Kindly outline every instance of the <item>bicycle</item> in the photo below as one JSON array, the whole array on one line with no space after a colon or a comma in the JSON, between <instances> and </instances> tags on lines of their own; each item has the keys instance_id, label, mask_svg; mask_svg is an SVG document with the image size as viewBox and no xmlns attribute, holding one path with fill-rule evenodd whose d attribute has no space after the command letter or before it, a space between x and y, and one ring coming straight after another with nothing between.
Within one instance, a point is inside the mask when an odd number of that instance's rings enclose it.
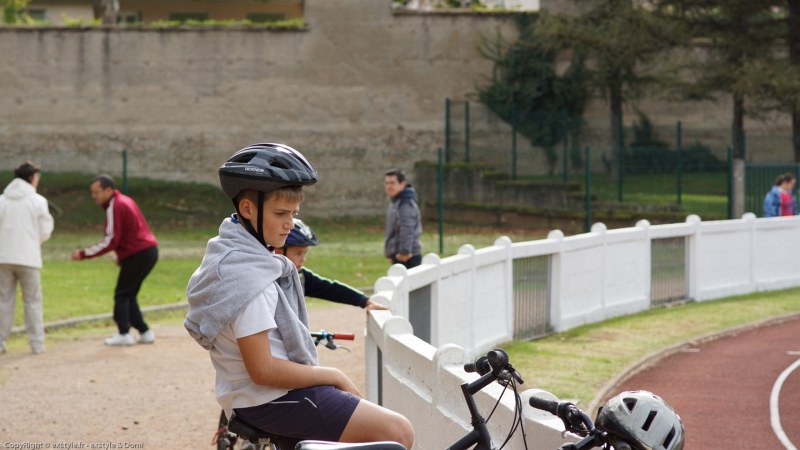
<instances>
[{"instance_id":1,"label":"bicycle","mask_svg":"<svg viewBox=\"0 0 800 450\"><path fill-rule=\"evenodd\" d=\"M680 418L670 406L658 396L648 391L625 391L608 400L598 413L596 423L583 411L570 402L548 400L533 396L529 400L529 404L534 408L548 412L558 417L563 423L565 429L584 438L576 443L568 443L561 446L559 450L583 450L599 447L603 449L626 450L682 450L684 441L684 429Z\"/></svg>"},{"instance_id":2,"label":"bicycle","mask_svg":"<svg viewBox=\"0 0 800 450\"><path fill-rule=\"evenodd\" d=\"M240 436L252 434L254 432L248 429L249 425L244 423L234 415L229 422L223 410L220 415L218 428L212 440L211 444L217 446L217 450L234 450L238 441ZM325 347L332 350L343 349L350 352L350 349L335 342L337 340L355 340L354 334L348 333L333 333L323 330L310 333L316 347L323 342ZM271 444L271 440L259 439L252 440L248 439L240 446L240 450L265 450L267 446Z\"/></svg>"},{"instance_id":3,"label":"bicycle","mask_svg":"<svg viewBox=\"0 0 800 450\"><path fill-rule=\"evenodd\" d=\"M478 450L495 450L491 436L486 425L509 386L515 397L515 412L511 428L505 440L498 450L503 448L519 427L524 439L525 435L522 423L522 402L517 386L523 384L522 378L510 363L506 352L501 349L496 349L463 366L467 373L477 373L481 376L475 381L461 384L461 389L471 417L472 430L445 450L465 450L471 448ZM294 450L405 450L404 446L396 442L387 441L359 443L356 444L309 440L298 442ZM234 415L231 420L230 430L237 433L239 437L255 445L273 445L274 440L273 436L247 424ZM487 419L482 416L474 399L475 394L495 381L502 385L504 389Z\"/></svg>"},{"instance_id":4,"label":"bicycle","mask_svg":"<svg viewBox=\"0 0 800 450\"><path fill-rule=\"evenodd\" d=\"M560 418L566 431L584 438L575 443L561 445L560 450L583 450L599 447L609 450L682 450L685 432L679 416L663 399L648 391L626 391L612 398L599 410L597 424L584 412L572 403L555 401L534 397L529 398L529 403L532 407L549 412ZM515 410L511 428L505 440L498 450L502 449L519 427L526 450L527 442L522 420L522 406L517 384L523 384L522 378L509 362L507 353L501 349L495 349L475 361L464 365L465 372L477 372L481 378L469 383L463 383L461 387L471 418L472 430L445 450L465 450L473 447L477 450L495 450L486 424L493 414L494 408L486 419L480 414L474 399L475 394L496 380L507 389L510 385L515 395ZM307 440L298 443L294 450L405 450L401 444L387 441L354 444ZM254 443L270 444L273 437L238 420L236 431L240 437ZM504 388L495 405L495 410L506 390Z\"/></svg>"}]
</instances>

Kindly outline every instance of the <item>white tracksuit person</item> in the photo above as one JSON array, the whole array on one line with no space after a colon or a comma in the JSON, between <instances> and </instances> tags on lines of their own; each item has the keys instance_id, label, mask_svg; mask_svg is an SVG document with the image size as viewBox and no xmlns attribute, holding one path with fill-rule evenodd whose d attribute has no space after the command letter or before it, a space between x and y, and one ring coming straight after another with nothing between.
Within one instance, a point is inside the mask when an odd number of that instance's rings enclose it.
<instances>
[{"instance_id":1,"label":"white tracksuit person","mask_svg":"<svg viewBox=\"0 0 800 450\"><path fill-rule=\"evenodd\" d=\"M28 161L15 169L15 179L7 185L0 197L0 355L6 351L5 343L11 332L13 323L16 298L16 285L20 283L25 311L25 326L32 352L36 355L44 350L44 332L40 270L42 266L41 244L50 238L54 225L54 220L49 212L47 200L36 191L40 177L40 168Z\"/></svg>"}]
</instances>

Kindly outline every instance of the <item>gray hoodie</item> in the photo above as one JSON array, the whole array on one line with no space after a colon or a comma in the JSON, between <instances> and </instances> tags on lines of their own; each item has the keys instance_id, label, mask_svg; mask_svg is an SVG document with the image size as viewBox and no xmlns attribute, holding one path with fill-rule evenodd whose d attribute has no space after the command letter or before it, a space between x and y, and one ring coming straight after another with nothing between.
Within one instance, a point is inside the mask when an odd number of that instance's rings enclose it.
<instances>
[{"instance_id":1,"label":"gray hoodie","mask_svg":"<svg viewBox=\"0 0 800 450\"><path fill-rule=\"evenodd\" d=\"M206 253L200 266L190 278L187 288L189 308L184 324L190 335L204 348L211 349L219 332L234 320L247 304L267 288L270 283L275 283L280 297L275 312L275 319L286 347L290 360L301 364L318 365L316 349L310 334L301 283L294 265L285 256L272 254L244 229L235 216L224 220L220 227L218 236L208 241Z\"/></svg>"}]
</instances>

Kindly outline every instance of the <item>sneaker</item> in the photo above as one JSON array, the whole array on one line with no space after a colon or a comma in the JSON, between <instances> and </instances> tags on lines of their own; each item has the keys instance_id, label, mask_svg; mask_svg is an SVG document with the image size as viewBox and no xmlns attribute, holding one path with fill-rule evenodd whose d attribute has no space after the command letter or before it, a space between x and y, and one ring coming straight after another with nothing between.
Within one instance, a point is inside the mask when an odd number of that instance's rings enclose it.
<instances>
[{"instance_id":1,"label":"sneaker","mask_svg":"<svg viewBox=\"0 0 800 450\"><path fill-rule=\"evenodd\" d=\"M138 341L139 344L150 344L154 343L155 339L155 335L151 329L149 329L145 332L140 334Z\"/></svg>"},{"instance_id":2,"label":"sneaker","mask_svg":"<svg viewBox=\"0 0 800 450\"><path fill-rule=\"evenodd\" d=\"M33 347L31 348L32 354L37 355L41 354L45 352L45 350L44 346L36 346L38 347Z\"/></svg>"},{"instance_id":3,"label":"sneaker","mask_svg":"<svg viewBox=\"0 0 800 450\"><path fill-rule=\"evenodd\" d=\"M134 338L129 332L125 334L116 334L110 338L105 339L105 345L114 346L127 346L134 345L136 342Z\"/></svg>"}]
</instances>

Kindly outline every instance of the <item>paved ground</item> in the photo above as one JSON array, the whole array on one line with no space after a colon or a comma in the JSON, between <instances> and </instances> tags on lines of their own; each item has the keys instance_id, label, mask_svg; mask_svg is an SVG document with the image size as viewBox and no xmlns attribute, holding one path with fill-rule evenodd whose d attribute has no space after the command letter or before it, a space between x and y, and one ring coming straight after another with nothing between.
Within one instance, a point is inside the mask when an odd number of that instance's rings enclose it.
<instances>
[{"instance_id":1,"label":"paved ground","mask_svg":"<svg viewBox=\"0 0 800 450\"><path fill-rule=\"evenodd\" d=\"M774 387L781 374L787 375L778 396L779 419L784 433L796 448L800 448L800 368L789 372L793 364L800 360L800 317L782 322L748 330L696 345L689 345L623 382L612 394L623 390L646 389L661 395L676 409L683 420L686 430L686 449L771 450L787 448L779 441L771 425L770 397Z\"/></svg>"},{"instance_id":2,"label":"paved ground","mask_svg":"<svg viewBox=\"0 0 800 450\"><path fill-rule=\"evenodd\" d=\"M45 354L13 353L0 356L0 448L70 448L89 448L92 443L108 448L181 449L210 449L210 440L216 428L219 412L214 396L214 374L207 352L197 345L181 326L153 326L157 339L156 344L117 348L107 347L96 337L50 346ZM335 305L309 311L311 329L356 333L356 342L340 341L354 351L319 349L321 364L338 367L349 375L364 392L364 329L366 314L357 307Z\"/></svg>"},{"instance_id":3,"label":"paved ground","mask_svg":"<svg viewBox=\"0 0 800 450\"><path fill-rule=\"evenodd\" d=\"M187 448L208 449L219 412L213 394L213 371L206 352L191 340L181 326L154 327L158 337L156 344L121 348L108 348L96 337L50 346L46 354L34 356L26 352L0 356L0 448L54 448L58 445L87 448L92 444L121 448L170 449ZM781 374L800 358L800 337L800 318L687 347L623 382L615 392L636 388L652 390L666 398L681 414L687 429L686 449L783 449L770 424L770 393ZM311 329L355 333L358 339L351 345L353 353L319 348L321 363L338 367L350 375L362 390L364 385L364 312L349 306L313 309L310 313ZM800 447L800 373L799 369L787 374L779 398L779 412L783 430L796 447Z\"/></svg>"}]
</instances>

